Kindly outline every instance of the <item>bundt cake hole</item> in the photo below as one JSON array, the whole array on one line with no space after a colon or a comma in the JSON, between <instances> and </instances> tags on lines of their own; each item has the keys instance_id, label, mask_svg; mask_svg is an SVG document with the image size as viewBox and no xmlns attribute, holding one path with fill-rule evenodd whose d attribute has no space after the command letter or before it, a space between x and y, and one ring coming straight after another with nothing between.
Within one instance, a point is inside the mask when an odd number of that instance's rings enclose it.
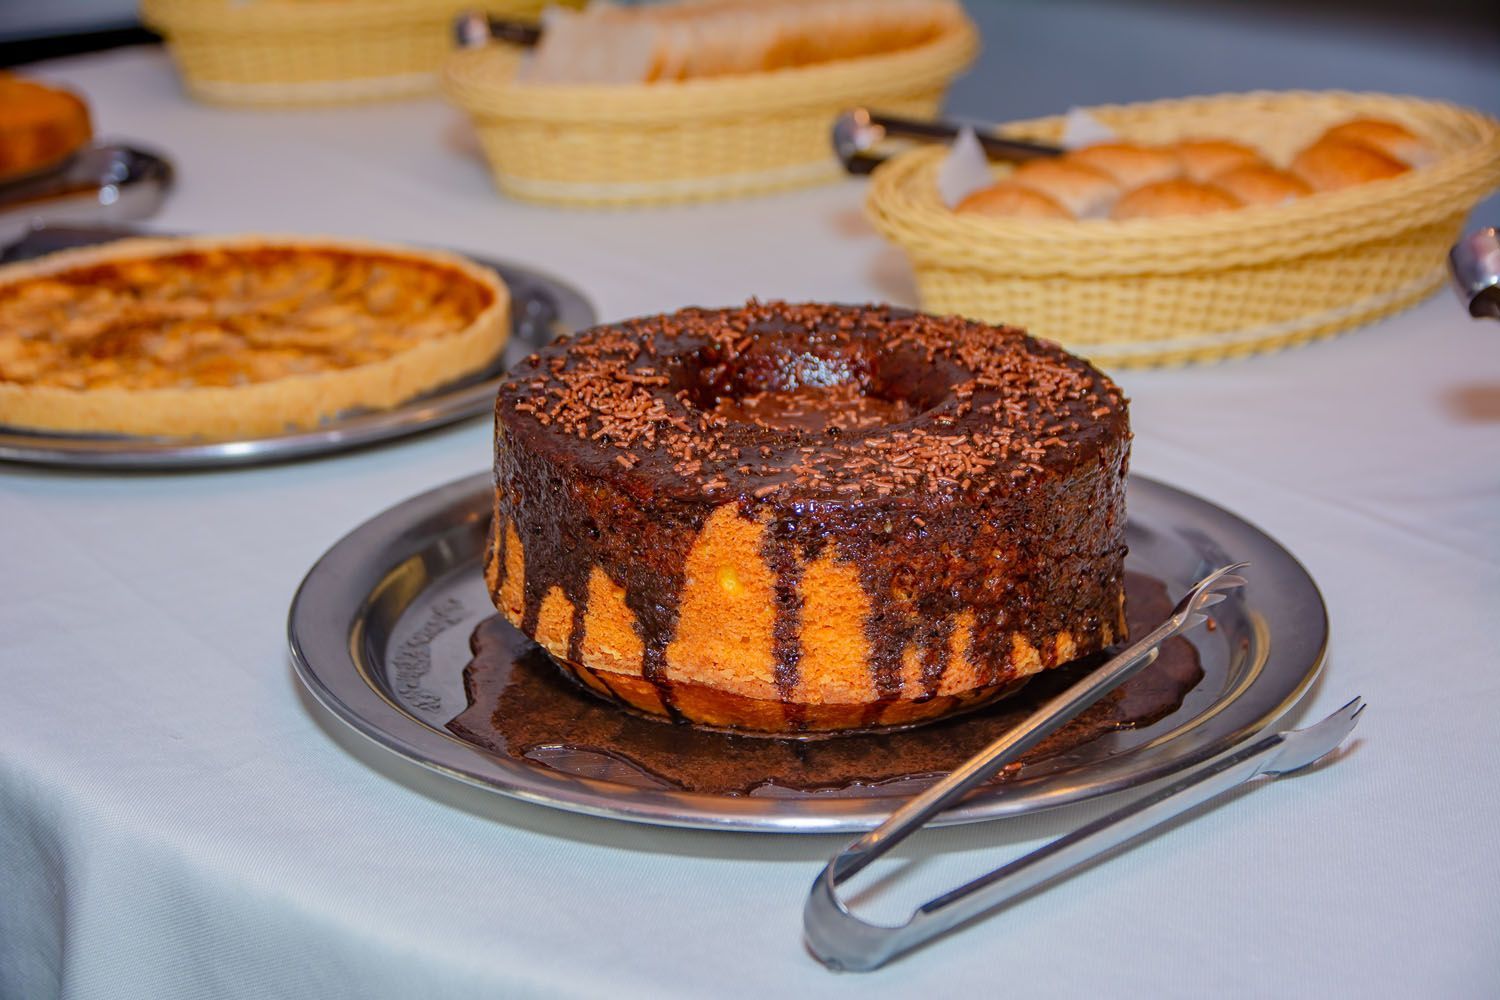
<instances>
[{"instance_id":1,"label":"bundt cake hole","mask_svg":"<svg viewBox=\"0 0 1500 1000\"><path fill-rule=\"evenodd\" d=\"M772 431L838 435L872 431L912 421L951 398L952 377L923 359L903 358L902 353L877 355L848 344L795 343L773 338L757 339L738 352L733 345L709 344L674 357L669 364L670 389L688 406L713 413L727 420L757 425Z\"/></svg>"}]
</instances>

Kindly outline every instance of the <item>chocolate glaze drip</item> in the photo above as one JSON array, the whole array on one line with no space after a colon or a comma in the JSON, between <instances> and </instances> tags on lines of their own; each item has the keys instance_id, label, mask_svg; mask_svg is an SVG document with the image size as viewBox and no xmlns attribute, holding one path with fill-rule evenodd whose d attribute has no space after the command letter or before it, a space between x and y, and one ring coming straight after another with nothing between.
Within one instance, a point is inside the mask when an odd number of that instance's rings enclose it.
<instances>
[{"instance_id":1,"label":"chocolate glaze drip","mask_svg":"<svg viewBox=\"0 0 1500 1000\"><path fill-rule=\"evenodd\" d=\"M922 650L921 697L928 700L937 695L943 678L951 662L951 645L955 624L953 618L943 618L936 626L934 636L925 643Z\"/></svg>"},{"instance_id":2,"label":"chocolate glaze drip","mask_svg":"<svg viewBox=\"0 0 1500 1000\"><path fill-rule=\"evenodd\" d=\"M665 711L675 717L671 683L665 672L665 650L675 632L683 564L709 510L684 510L670 523L655 521L639 496L604 496L548 459L497 446L496 479L509 485L500 495L500 510L509 515L521 541L525 559L521 631L534 636L542 602L555 586L573 606L573 628L569 640L570 659L581 660L589 580L593 564L615 569L611 576L618 580L619 567L638 562L652 565L657 572L637 576L624 596L643 644L642 676L655 687ZM500 520L490 527L504 538ZM502 542L498 548L501 568L505 566Z\"/></svg>"},{"instance_id":3,"label":"chocolate glaze drip","mask_svg":"<svg viewBox=\"0 0 1500 1000\"><path fill-rule=\"evenodd\" d=\"M800 676L799 666L801 655L800 634L802 626L803 599L800 588L802 572L794 544L779 536L785 531L781 525L774 525L764 536L763 555L775 578L775 617L772 632L775 685L781 702L794 705L794 695ZM790 718L789 723L795 726L798 720Z\"/></svg>"},{"instance_id":4,"label":"chocolate glaze drip","mask_svg":"<svg viewBox=\"0 0 1500 1000\"><path fill-rule=\"evenodd\" d=\"M1100 648L1106 627L1116 633L1124 554L1123 497L1129 438L1124 398L1106 377L1059 348L1010 329L884 308L751 303L742 310L690 310L584 331L513 368L496 401L497 531L507 519L518 531L525 554L523 631L534 636L541 602L555 585L575 607L569 658L580 663L588 576L595 565L621 584L644 648L642 673L673 711L664 653L675 634L686 558L709 515L723 503L771 527L766 555L776 577L775 680L784 701L799 684L799 570L836 538L840 557L855 566L872 605L865 626L878 701L935 695L950 664L954 616L968 609L974 617L968 657L999 683L1011 673L1013 635L1021 634L1053 665L1047 638L1068 630L1081 652ZM919 690L904 690L903 661L911 649L920 663Z\"/></svg>"},{"instance_id":5,"label":"chocolate glaze drip","mask_svg":"<svg viewBox=\"0 0 1500 1000\"><path fill-rule=\"evenodd\" d=\"M603 701L563 677L545 653L497 616L479 624L472 640L475 655L464 674L470 707L449 723L451 732L481 748L538 766L554 766L568 752L600 756L627 765L624 780L642 787L668 787L711 794L744 795L773 785L779 794L824 793L828 790L938 776L949 771L1024 719L1032 710L1101 662L1102 656L1092 656L1033 678L1019 694L969 714L896 733L843 735L813 741L739 736L644 719ZM1171 714L1203 676L1196 649L1181 637L1166 644L1156 662L1069 724L996 780L1015 779L1027 766L1082 746L1108 733L1151 724ZM1160 582L1137 574L1127 575L1131 629L1149 630L1169 613L1173 604Z\"/></svg>"},{"instance_id":6,"label":"chocolate glaze drip","mask_svg":"<svg viewBox=\"0 0 1500 1000\"><path fill-rule=\"evenodd\" d=\"M582 645L585 631L587 607L587 601L579 601L572 604L568 651L568 658L574 662L580 662L582 654Z\"/></svg>"}]
</instances>

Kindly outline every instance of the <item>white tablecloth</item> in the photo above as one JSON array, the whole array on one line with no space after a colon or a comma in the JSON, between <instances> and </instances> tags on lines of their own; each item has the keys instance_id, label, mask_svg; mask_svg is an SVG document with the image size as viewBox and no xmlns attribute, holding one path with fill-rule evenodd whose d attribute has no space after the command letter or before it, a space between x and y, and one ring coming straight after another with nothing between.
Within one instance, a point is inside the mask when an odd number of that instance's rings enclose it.
<instances>
[{"instance_id":1,"label":"white tablecloth","mask_svg":"<svg viewBox=\"0 0 1500 1000\"><path fill-rule=\"evenodd\" d=\"M404 497L487 465L490 433L483 420L396 445L314 462L212 474L112 476L0 468L0 997L373 997L757 995L1493 995L1500 986L1500 801L1495 793L1500 689L1493 630L1500 618L1500 327L1470 321L1446 293L1387 323L1290 353L1196 370L1122 373L1137 433L1133 467L1229 506L1285 542L1321 583L1333 620L1332 658L1297 718L1317 718L1358 693L1372 706L1338 763L1228 800L997 918L870 976L828 974L800 946L800 902L836 838L711 834L648 828L552 812L461 788L380 753L321 717L297 686L285 654L285 608L303 572L344 531ZM175 230L323 231L442 244L525 261L576 279L607 318L746 297L913 300L905 263L861 221L859 181L752 202L629 214L572 213L510 203L493 194L457 116L437 102L293 113L219 111L187 102L161 54L138 49L41 67L89 92L103 130L170 150L182 183L156 224ZM1431 32L1345 31L1188 13L982 7L990 48L984 70L958 88L957 107L976 116L1046 111L1060 103L1290 84L1410 90L1500 109L1500 65L1481 43ZM899 852L866 910L882 917L1097 814L1099 805L926 834Z\"/></svg>"}]
</instances>

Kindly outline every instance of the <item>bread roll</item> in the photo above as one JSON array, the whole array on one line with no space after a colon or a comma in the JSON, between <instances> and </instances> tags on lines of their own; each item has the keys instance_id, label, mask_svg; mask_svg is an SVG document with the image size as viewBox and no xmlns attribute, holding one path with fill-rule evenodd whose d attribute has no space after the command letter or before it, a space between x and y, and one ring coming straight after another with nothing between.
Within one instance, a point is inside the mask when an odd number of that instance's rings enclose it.
<instances>
[{"instance_id":1,"label":"bread roll","mask_svg":"<svg viewBox=\"0 0 1500 1000\"><path fill-rule=\"evenodd\" d=\"M1425 166L1437 158L1436 152L1420 138L1400 124L1382 119L1363 118L1349 121L1332 127L1325 132L1323 138L1351 142L1374 149L1411 167Z\"/></svg>"},{"instance_id":2,"label":"bread roll","mask_svg":"<svg viewBox=\"0 0 1500 1000\"><path fill-rule=\"evenodd\" d=\"M1279 204L1312 194L1312 188L1298 177L1264 163L1245 165L1217 175L1212 182L1213 186L1228 192L1242 201L1246 205Z\"/></svg>"},{"instance_id":3,"label":"bread roll","mask_svg":"<svg viewBox=\"0 0 1500 1000\"><path fill-rule=\"evenodd\" d=\"M1242 206L1242 202L1232 194L1219 188L1180 178L1148 184L1125 193L1115 205L1110 218L1121 220L1179 215L1201 215L1236 209Z\"/></svg>"},{"instance_id":4,"label":"bread roll","mask_svg":"<svg viewBox=\"0 0 1500 1000\"><path fill-rule=\"evenodd\" d=\"M754 73L903 50L924 44L952 30L965 16L955 0L697 0L639 6L592 5L581 12L551 8L544 14L541 39L519 68L516 79L525 83L606 84L650 83Z\"/></svg>"},{"instance_id":5,"label":"bread roll","mask_svg":"<svg viewBox=\"0 0 1500 1000\"><path fill-rule=\"evenodd\" d=\"M1073 217L1068 210L1048 195L1010 180L1003 180L991 186L971 193L954 208L960 213L997 217L1068 219Z\"/></svg>"},{"instance_id":6,"label":"bread roll","mask_svg":"<svg viewBox=\"0 0 1500 1000\"><path fill-rule=\"evenodd\" d=\"M1176 154L1184 174L1188 179L1201 182L1211 181L1218 175L1238 167L1264 163L1263 156L1256 150L1243 144L1228 140L1199 138L1181 140L1170 147Z\"/></svg>"},{"instance_id":7,"label":"bread roll","mask_svg":"<svg viewBox=\"0 0 1500 1000\"><path fill-rule=\"evenodd\" d=\"M1323 138L1299 153L1291 165L1291 171L1317 191L1334 191L1369 182L1396 177L1409 169L1405 164L1371 147L1335 138Z\"/></svg>"},{"instance_id":8,"label":"bread roll","mask_svg":"<svg viewBox=\"0 0 1500 1000\"><path fill-rule=\"evenodd\" d=\"M1107 216L1110 207L1120 194L1122 186L1106 172L1063 157L1035 159L1021 164L1010 177L1012 181L1045 195L1066 208L1073 215L1080 218L1101 218Z\"/></svg>"},{"instance_id":9,"label":"bread roll","mask_svg":"<svg viewBox=\"0 0 1500 1000\"><path fill-rule=\"evenodd\" d=\"M1132 188L1178 176L1182 170L1176 153L1168 149L1122 142L1093 145L1071 152L1068 157L1076 162L1099 169L1112 176L1123 188Z\"/></svg>"}]
</instances>

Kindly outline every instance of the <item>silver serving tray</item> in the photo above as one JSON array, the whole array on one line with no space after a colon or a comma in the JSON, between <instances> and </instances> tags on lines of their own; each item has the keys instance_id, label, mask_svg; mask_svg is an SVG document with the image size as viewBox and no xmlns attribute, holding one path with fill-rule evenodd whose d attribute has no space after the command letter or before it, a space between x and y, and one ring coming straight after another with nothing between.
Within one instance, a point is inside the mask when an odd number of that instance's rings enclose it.
<instances>
[{"instance_id":1,"label":"silver serving tray","mask_svg":"<svg viewBox=\"0 0 1500 1000\"><path fill-rule=\"evenodd\" d=\"M880 823L912 784L858 786L831 794L769 789L746 796L705 795L642 786L635 771L610 772L594 754L587 760L548 759L550 765L502 757L462 741L442 727L466 707L462 673L470 658L468 640L473 627L494 613L481 573L482 549L492 507L490 476L480 473L412 498L369 520L339 541L309 571L290 606L289 640L296 673L315 698L343 722L392 753L474 786L542 805L636 822L711 829L801 833L863 831ZM1250 561L1248 586L1214 610L1214 630L1199 629L1194 637L1206 676L1176 712L1151 727L1112 733L1070 752L1029 765L1014 782L982 789L934 822L944 825L990 820L1048 808L1148 783L1216 755L1270 724L1293 705L1322 668L1328 633L1326 610L1316 585L1296 559L1261 530L1211 503L1147 478L1133 475L1129 485L1128 568L1161 578L1175 598L1213 567L1240 560Z\"/></svg>"},{"instance_id":2,"label":"silver serving tray","mask_svg":"<svg viewBox=\"0 0 1500 1000\"><path fill-rule=\"evenodd\" d=\"M517 264L466 255L499 273L511 292L512 333L501 355L484 369L415 398L391 410L345 413L315 428L264 437L223 440L48 433L0 426L0 460L74 468L108 470L186 470L262 464L317 456L420 433L491 412L501 375L507 367L548 341L595 324L596 312L583 293L560 279ZM125 229L75 229L37 228L3 254L6 261L27 259L64 248L92 244L141 233Z\"/></svg>"}]
</instances>

